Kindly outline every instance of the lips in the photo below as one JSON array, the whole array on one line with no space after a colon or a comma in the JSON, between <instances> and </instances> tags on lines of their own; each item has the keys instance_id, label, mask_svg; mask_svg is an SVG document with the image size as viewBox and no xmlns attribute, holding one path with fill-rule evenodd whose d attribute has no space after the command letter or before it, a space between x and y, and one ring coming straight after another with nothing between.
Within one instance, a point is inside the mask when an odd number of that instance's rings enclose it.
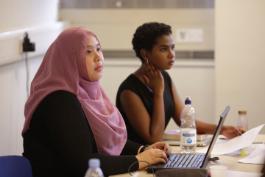
<instances>
[{"instance_id":1,"label":"lips","mask_svg":"<svg viewBox=\"0 0 265 177\"><path fill-rule=\"evenodd\" d=\"M95 69L96 71L101 72L103 69L103 65L98 65Z\"/></svg>"},{"instance_id":2,"label":"lips","mask_svg":"<svg viewBox=\"0 0 265 177\"><path fill-rule=\"evenodd\" d=\"M173 65L175 61L176 60L173 60L169 62L169 65Z\"/></svg>"}]
</instances>

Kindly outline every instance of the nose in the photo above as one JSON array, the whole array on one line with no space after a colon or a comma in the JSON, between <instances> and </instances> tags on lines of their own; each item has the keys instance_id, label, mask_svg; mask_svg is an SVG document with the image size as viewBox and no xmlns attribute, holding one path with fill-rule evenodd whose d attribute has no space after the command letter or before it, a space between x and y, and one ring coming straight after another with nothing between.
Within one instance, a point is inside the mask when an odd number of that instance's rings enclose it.
<instances>
[{"instance_id":1,"label":"nose","mask_svg":"<svg viewBox=\"0 0 265 177\"><path fill-rule=\"evenodd\" d=\"M97 51L95 57L96 61L99 62L103 60L103 56L101 52L99 51Z\"/></svg>"},{"instance_id":2,"label":"nose","mask_svg":"<svg viewBox=\"0 0 265 177\"><path fill-rule=\"evenodd\" d=\"M175 58L175 50L174 49L170 49L169 53L169 57L170 59Z\"/></svg>"}]
</instances>

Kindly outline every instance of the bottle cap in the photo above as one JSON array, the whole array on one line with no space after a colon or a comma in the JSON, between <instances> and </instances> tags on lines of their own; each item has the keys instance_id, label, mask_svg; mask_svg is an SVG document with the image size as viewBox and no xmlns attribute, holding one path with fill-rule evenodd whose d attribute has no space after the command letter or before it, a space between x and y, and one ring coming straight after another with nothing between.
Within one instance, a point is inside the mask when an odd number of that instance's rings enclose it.
<instances>
[{"instance_id":1,"label":"bottle cap","mask_svg":"<svg viewBox=\"0 0 265 177\"><path fill-rule=\"evenodd\" d=\"M191 98L189 97L188 96L185 100L185 105L191 105L192 101L191 103Z\"/></svg>"},{"instance_id":2,"label":"bottle cap","mask_svg":"<svg viewBox=\"0 0 265 177\"><path fill-rule=\"evenodd\" d=\"M99 159L90 159L89 162L89 167L92 168L96 168L100 167L100 163Z\"/></svg>"},{"instance_id":3,"label":"bottle cap","mask_svg":"<svg viewBox=\"0 0 265 177\"><path fill-rule=\"evenodd\" d=\"M245 156L249 155L249 153L247 149L245 148L241 149L240 150L240 156L243 157L247 157Z\"/></svg>"},{"instance_id":4,"label":"bottle cap","mask_svg":"<svg viewBox=\"0 0 265 177\"><path fill-rule=\"evenodd\" d=\"M247 114L247 111L245 110L240 110L239 109L238 114L242 115L243 113L243 115Z\"/></svg>"}]
</instances>

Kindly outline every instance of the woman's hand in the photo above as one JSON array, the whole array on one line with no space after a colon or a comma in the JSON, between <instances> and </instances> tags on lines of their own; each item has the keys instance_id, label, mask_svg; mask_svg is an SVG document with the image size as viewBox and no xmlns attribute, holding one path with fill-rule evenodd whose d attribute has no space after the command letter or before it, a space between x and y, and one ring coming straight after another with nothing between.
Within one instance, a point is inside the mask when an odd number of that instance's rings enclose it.
<instances>
[{"instance_id":1,"label":"woman's hand","mask_svg":"<svg viewBox=\"0 0 265 177\"><path fill-rule=\"evenodd\" d=\"M155 148L150 148L141 153L137 155L136 156L137 159L139 163L139 168L140 170L144 169L149 166L155 164L162 163L166 163L168 159L166 153L162 150Z\"/></svg>"},{"instance_id":2,"label":"woman's hand","mask_svg":"<svg viewBox=\"0 0 265 177\"><path fill-rule=\"evenodd\" d=\"M240 135L244 133L244 130L238 129L236 127L232 126L223 126L221 130L221 134L225 136L229 139L233 138Z\"/></svg>"},{"instance_id":3,"label":"woman's hand","mask_svg":"<svg viewBox=\"0 0 265 177\"><path fill-rule=\"evenodd\" d=\"M155 143L150 145L145 148L145 150L152 149L159 149L163 151L167 154L170 153L170 149L168 144L164 142L157 142Z\"/></svg>"},{"instance_id":4,"label":"woman's hand","mask_svg":"<svg viewBox=\"0 0 265 177\"><path fill-rule=\"evenodd\" d=\"M146 85L152 89L154 93L158 93L159 94L163 93L164 87L164 80L161 71L151 64L144 64L142 68L143 78L144 81Z\"/></svg>"},{"instance_id":5,"label":"woman's hand","mask_svg":"<svg viewBox=\"0 0 265 177\"><path fill-rule=\"evenodd\" d=\"M168 155L170 150L168 144L164 142L157 142L155 143L150 145L146 147L145 147L144 151L136 156L139 162L139 169L143 169L150 165L160 163L166 163L168 159L167 160L167 155Z\"/></svg>"}]
</instances>

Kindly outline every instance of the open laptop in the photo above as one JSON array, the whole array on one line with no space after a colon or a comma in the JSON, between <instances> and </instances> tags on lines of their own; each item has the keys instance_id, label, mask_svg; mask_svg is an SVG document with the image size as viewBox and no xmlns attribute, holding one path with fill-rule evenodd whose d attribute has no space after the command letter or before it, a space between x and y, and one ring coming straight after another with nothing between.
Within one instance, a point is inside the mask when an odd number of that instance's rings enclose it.
<instances>
[{"instance_id":1,"label":"open laptop","mask_svg":"<svg viewBox=\"0 0 265 177\"><path fill-rule=\"evenodd\" d=\"M221 129L222 126L229 111L230 111L230 107L226 105L225 109L220 116L220 119L212 138L210 144L206 153L174 153L170 154L168 162L166 164L160 165L150 166L147 170L148 172L152 172L157 170L175 168L205 168L209 161L211 152L216 141L218 136L219 136Z\"/></svg>"}]
</instances>

